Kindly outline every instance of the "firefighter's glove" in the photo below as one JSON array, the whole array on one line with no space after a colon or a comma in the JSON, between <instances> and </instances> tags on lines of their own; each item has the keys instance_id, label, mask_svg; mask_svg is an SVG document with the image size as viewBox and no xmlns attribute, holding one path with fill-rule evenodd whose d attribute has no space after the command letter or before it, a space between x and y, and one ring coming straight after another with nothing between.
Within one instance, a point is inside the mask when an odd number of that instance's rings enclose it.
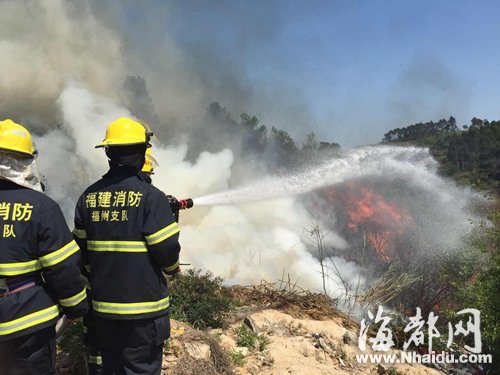
<instances>
[{"instance_id":1,"label":"firefighter's glove","mask_svg":"<svg viewBox=\"0 0 500 375\"><path fill-rule=\"evenodd\" d=\"M179 212L181 208L181 205L177 198L171 195L166 195L167 198L173 214L174 220L177 222L179 222Z\"/></svg>"},{"instance_id":2,"label":"firefighter's glove","mask_svg":"<svg viewBox=\"0 0 500 375\"><path fill-rule=\"evenodd\" d=\"M176 276L180 274L181 270L179 265L177 268L173 270L168 272L168 273L163 269L162 271L163 275L167 281L173 280Z\"/></svg>"}]
</instances>

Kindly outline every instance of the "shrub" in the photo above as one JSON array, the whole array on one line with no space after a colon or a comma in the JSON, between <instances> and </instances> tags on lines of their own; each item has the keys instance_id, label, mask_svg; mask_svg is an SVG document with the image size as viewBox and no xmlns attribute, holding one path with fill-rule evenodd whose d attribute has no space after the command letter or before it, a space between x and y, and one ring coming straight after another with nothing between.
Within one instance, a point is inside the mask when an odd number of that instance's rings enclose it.
<instances>
[{"instance_id":1,"label":"shrub","mask_svg":"<svg viewBox=\"0 0 500 375\"><path fill-rule=\"evenodd\" d=\"M81 320L76 320L78 321L71 322L62 333L58 341L59 356L58 360L64 358L63 362L68 366L72 374L79 375L83 375L87 373L87 365L86 361L87 353L84 345L83 336L83 324Z\"/></svg>"},{"instance_id":2,"label":"shrub","mask_svg":"<svg viewBox=\"0 0 500 375\"><path fill-rule=\"evenodd\" d=\"M236 341L237 345L242 347L246 347L250 349L257 349L261 351L265 350L269 343L269 339L264 335L255 333L249 328L243 324L236 330Z\"/></svg>"},{"instance_id":3,"label":"shrub","mask_svg":"<svg viewBox=\"0 0 500 375\"><path fill-rule=\"evenodd\" d=\"M231 354L231 358L235 366L236 365L238 367L242 367L244 366L246 362L244 354L239 351L232 351Z\"/></svg>"},{"instance_id":4,"label":"shrub","mask_svg":"<svg viewBox=\"0 0 500 375\"><path fill-rule=\"evenodd\" d=\"M222 285L223 279L219 277L214 277L212 273L208 271L204 273L200 270L189 269L173 278L169 284L172 309L171 315L173 319L185 322L190 324L196 328L204 329L208 327L217 328L224 327L225 324L223 318L232 308L232 301L227 291Z\"/></svg>"},{"instance_id":5,"label":"shrub","mask_svg":"<svg viewBox=\"0 0 500 375\"><path fill-rule=\"evenodd\" d=\"M236 334L236 341L237 345L241 347L245 347L251 349L255 347L257 339L257 335L252 331L245 325L242 325L237 329Z\"/></svg>"}]
</instances>

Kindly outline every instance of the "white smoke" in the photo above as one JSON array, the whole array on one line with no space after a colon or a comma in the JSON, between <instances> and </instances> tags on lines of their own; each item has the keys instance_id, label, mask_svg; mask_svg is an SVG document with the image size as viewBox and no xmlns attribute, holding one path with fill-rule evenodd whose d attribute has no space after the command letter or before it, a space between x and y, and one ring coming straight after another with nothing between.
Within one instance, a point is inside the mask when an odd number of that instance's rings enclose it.
<instances>
[{"instance_id":1,"label":"white smoke","mask_svg":"<svg viewBox=\"0 0 500 375\"><path fill-rule=\"evenodd\" d=\"M135 44L123 33L126 16L119 2L69 2L62 0L48 0L36 1L21 0L0 2L0 55L0 115L10 117L25 125L32 131L40 153L38 164L49 195L59 202L71 228L76 200L86 187L107 171L107 161L103 151L93 147L102 141L107 124L119 116L135 116L125 104L129 101L123 83L128 74L144 77L158 114L165 122L189 126L199 122L199 116L211 102L220 98L217 86L195 69L167 34L158 40ZM320 287L317 263L309 252L301 234L304 227L309 225L307 217L295 203L292 197L255 205L235 205L231 207L198 207L181 214L182 261L210 270L232 282L257 282L263 279L274 282L284 272L294 278L299 278L308 287ZM199 196L228 189L234 157L230 149L214 153L201 152L195 162L186 160L187 146L177 140L161 138L169 130L152 122L151 127L159 134L154 146L154 155L160 164L154 176L154 184L167 193L180 197ZM167 17L168 7L147 11L148 25L155 28L155 17ZM225 97L229 100L233 96L227 86ZM249 165L249 171L258 169Z\"/></svg>"},{"instance_id":2,"label":"white smoke","mask_svg":"<svg viewBox=\"0 0 500 375\"><path fill-rule=\"evenodd\" d=\"M262 280L274 281L284 272L288 272L295 277L300 277L302 282L307 282L307 286L314 286L314 273L317 269L317 262L307 250L300 236L302 226L306 224L307 215L298 210L292 199L282 199L258 204L235 206L223 206L213 207L194 220L188 220L183 227L182 239L186 244L187 260L198 268L209 269L225 277L228 283L255 284ZM198 215L195 210L192 215Z\"/></svg>"},{"instance_id":3,"label":"white smoke","mask_svg":"<svg viewBox=\"0 0 500 375\"><path fill-rule=\"evenodd\" d=\"M105 26L94 17L87 2L68 2L63 0L35 1L2 1L0 5L0 57L0 94L1 112L24 121L44 123L46 127L54 127L56 119L55 102L69 80L73 79L82 82L95 93L105 94L109 97L116 98L115 83L121 81L124 74L123 60L120 49L122 42L118 34Z\"/></svg>"},{"instance_id":4,"label":"white smoke","mask_svg":"<svg viewBox=\"0 0 500 375\"><path fill-rule=\"evenodd\" d=\"M127 75L145 77L155 107L163 122L185 127L199 123L199 115L211 102L220 98L219 85L199 73L167 34L162 40L140 44L134 48L120 31L129 25L121 24L119 29L106 15L106 9L113 14L121 2L45 0L39 1L0 1L0 73L0 115L13 118L33 131L40 154L38 164L47 186L47 193L60 203L71 228L76 200L85 188L107 171L107 162L103 151L93 147L102 141L107 124L118 117L138 115L127 104L123 83ZM266 182L229 191L233 162L237 156L228 149L213 153L201 152L194 162L186 160L187 146L176 139L160 138L170 131L165 127L150 123L158 135L153 152L160 165L155 171L154 184L166 193L182 198L206 196L196 200L194 209L181 212L181 262L190 263L192 267L207 269L225 278L227 283L255 284L262 280L275 281L285 275L303 287L322 290L322 278L319 263L314 255L317 250L306 234L314 222L294 195L330 184L367 176L412 182L416 192L438 197L434 210L421 213L443 219L440 211L449 212L441 226L431 219L425 229L435 237L442 227L450 241L458 241L469 230L467 206L470 196L435 175L435 165L427 150L380 147L353 150L323 166L286 179L275 179L256 173L259 168L249 164L245 180L252 179ZM332 258L340 272L329 274L328 290L336 294L342 279L352 286L359 282L360 267L340 258ZM324 244L339 249L350 249L347 240L333 228ZM161 12L150 8L149 16L163 17L166 10L161 6ZM225 89L227 101L231 102L234 90ZM116 23L127 21L127 16L114 17ZM141 26L154 28L154 18ZM203 204L232 203L224 206L201 206Z\"/></svg>"},{"instance_id":5,"label":"white smoke","mask_svg":"<svg viewBox=\"0 0 500 375\"><path fill-rule=\"evenodd\" d=\"M40 150L39 166L42 173L46 177L47 193L63 205L63 210L68 220L75 211L72 206L89 181L94 181L108 170L107 159L102 149L97 149L93 147L102 141L106 124L121 116L130 116L127 110L119 107L109 99L95 95L74 83L70 83L62 92L55 102L59 109L63 121L60 127L51 130L41 137L34 137Z\"/></svg>"},{"instance_id":6,"label":"white smoke","mask_svg":"<svg viewBox=\"0 0 500 375\"><path fill-rule=\"evenodd\" d=\"M339 257L326 258L324 262L327 266L323 275L318 260L318 245L308 233L314 228L313 216L303 208L297 196L308 191L355 179L378 178L396 184L400 181L406 181L404 188L412 186L414 191L407 192L410 201L416 197L429 196L411 208L413 212L429 218L423 232L437 244L455 247L463 236L472 230L467 209L473 195L436 175L436 164L426 149L394 147L366 147L349 150L322 165L288 177L275 178L262 175L253 177L259 182L237 189L230 189L231 170L234 154L228 149L216 153L202 152L195 163L186 160L187 146L183 144L166 147L157 137L154 141L153 154L159 163L153 178L153 184L166 193L182 198L195 197L195 208L181 212L181 262L188 263L193 267L209 270L225 279L227 284L256 284L263 280L274 282L283 276L303 287L318 291L323 290L323 276L326 282L325 288L333 296L351 293L355 286L364 287L367 279L362 267ZM62 117L62 126L36 139L40 151L39 164L48 186L48 193L60 203L71 227L76 199L86 186L98 179L107 169L107 160L102 149L93 148L102 141L107 123L121 116L132 116L129 112L111 100L94 94L73 82L65 88L56 102ZM322 241L324 246L348 251L350 245L336 229L334 222L319 222L320 226L329 231Z\"/></svg>"},{"instance_id":7,"label":"white smoke","mask_svg":"<svg viewBox=\"0 0 500 375\"><path fill-rule=\"evenodd\" d=\"M228 284L254 284L262 280L275 281L284 273L302 286L318 290L321 286L321 277L317 260L310 252L302 234L303 229L311 225L309 216L292 197L257 203L210 207L197 206L190 210L181 212L181 228L182 262L190 263L192 267L205 269L223 277ZM103 139L106 125L117 117L131 115L124 109L119 107L108 99L98 96L75 84L70 84L62 93L57 101L63 118L62 126L36 139L40 152L39 163L47 184L47 192L60 203L71 227L75 202L85 187L100 177L107 169L107 160L102 149L93 148ZM185 160L187 149L185 145L165 147L155 143L152 154L160 162L153 176L153 184L165 192L183 198L227 189L233 160L233 153L227 149L217 153L202 152L195 164Z\"/></svg>"}]
</instances>

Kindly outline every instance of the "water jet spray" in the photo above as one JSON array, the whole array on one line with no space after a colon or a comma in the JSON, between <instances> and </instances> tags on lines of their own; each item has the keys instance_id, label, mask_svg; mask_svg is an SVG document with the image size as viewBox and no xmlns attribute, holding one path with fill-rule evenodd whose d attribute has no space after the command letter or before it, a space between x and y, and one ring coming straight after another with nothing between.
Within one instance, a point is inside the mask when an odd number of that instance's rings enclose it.
<instances>
[{"instance_id":1,"label":"water jet spray","mask_svg":"<svg viewBox=\"0 0 500 375\"><path fill-rule=\"evenodd\" d=\"M339 156L328 160L317 166L303 169L285 176L273 177L267 177L249 185L195 198L196 205L222 205L262 201L306 193L324 187L340 184L354 179L381 176L389 176L393 178L400 176L414 176L420 173L422 181L429 183L431 179L440 180L435 173L437 167L435 161L430 158L428 149L413 147L402 147L377 146L373 147L362 147L346 151Z\"/></svg>"}]
</instances>

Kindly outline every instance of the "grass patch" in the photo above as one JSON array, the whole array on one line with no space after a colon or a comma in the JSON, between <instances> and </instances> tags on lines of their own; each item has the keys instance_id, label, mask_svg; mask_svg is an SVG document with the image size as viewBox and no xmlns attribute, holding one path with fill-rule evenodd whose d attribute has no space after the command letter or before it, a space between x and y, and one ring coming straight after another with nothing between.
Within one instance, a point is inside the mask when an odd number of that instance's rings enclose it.
<instances>
[{"instance_id":1,"label":"grass patch","mask_svg":"<svg viewBox=\"0 0 500 375\"><path fill-rule=\"evenodd\" d=\"M226 288L222 286L223 279L220 277L215 277L212 273L208 271L204 273L200 270L189 269L177 276L169 283L172 309L171 317L176 320L185 322L196 328L205 329L209 327L214 328L225 328L224 316L232 309L233 303Z\"/></svg>"},{"instance_id":2,"label":"grass patch","mask_svg":"<svg viewBox=\"0 0 500 375\"><path fill-rule=\"evenodd\" d=\"M230 353L233 364L238 367L242 367L244 366L246 362L244 354L239 351L233 351Z\"/></svg>"},{"instance_id":3,"label":"grass patch","mask_svg":"<svg viewBox=\"0 0 500 375\"><path fill-rule=\"evenodd\" d=\"M269 338L262 334L258 334L254 332L249 328L243 324L236 330L236 341L237 345L242 347L246 347L250 349L256 349L262 351L266 349L269 343Z\"/></svg>"},{"instance_id":4,"label":"grass patch","mask_svg":"<svg viewBox=\"0 0 500 375\"><path fill-rule=\"evenodd\" d=\"M69 368L72 374L79 375L87 374L87 360L86 362L87 354L84 344L83 335L83 324L80 318L79 320L70 323L63 332L61 336L58 340L58 351L59 349L58 357L63 357L65 363L69 365Z\"/></svg>"}]
</instances>

